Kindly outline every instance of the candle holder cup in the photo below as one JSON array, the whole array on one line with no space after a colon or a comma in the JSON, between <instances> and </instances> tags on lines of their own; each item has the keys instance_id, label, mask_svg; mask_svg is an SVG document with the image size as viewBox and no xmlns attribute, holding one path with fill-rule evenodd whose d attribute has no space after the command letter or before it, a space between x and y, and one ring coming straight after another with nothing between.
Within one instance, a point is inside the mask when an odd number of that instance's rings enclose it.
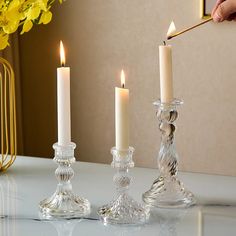
<instances>
[{"instance_id":1,"label":"candle holder cup","mask_svg":"<svg viewBox=\"0 0 236 236\"><path fill-rule=\"evenodd\" d=\"M160 176L156 179L149 190L143 194L143 200L147 205L155 207L174 208L188 207L195 204L195 200L194 195L185 188L183 184L178 178L178 155L176 151L175 144L174 133L176 129L175 122L178 116L177 107L178 106L183 104L183 101L176 99L169 103L163 103L159 100L153 104L157 107L157 115L159 123L159 128L161 132L161 144L158 159L158 167L160 172Z\"/></svg>"},{"instance_id":2,"label":"candle holder cup","mask_svg":"<svg viewBox=\"0 0 236 236\"><path fill-rule=\"evenodd\" d=\"M39 203L39 207L43 217L46 218L78 218L76 217L82 218L86 216L90 213L90 204L88 200L75 195L74 194L72 189L72 185L70 181L74 177L74 172L72 168L71 169L71 164L75 162L74 151L76 145L73 143L68 144L70 145L64 146L59 145L57 143L53 145L55 152L55 156L53 160L59 165L55 172L55 175L59 183L58 182L57 188L54 194L50 197L44 200Z\"/></svg>"},{"instance_id":3,"label":"candle holder cup","mask_svg":"<svg viewBox=\"0 0 236 236\"><path fill-rule=\"evenodd\" d=\"M129 173L129 169L134 167L134 163L132 157L134 150L133 146L128 148L130 149L123 151L119 151L114 146L111 150L113 157L113 161L111 166L117 170L117 173L114 175L113 180L116 187L116 195L112 201L108 204L101 207L98 212L101 220L104 224L132 224L132 225L145 223L149 216L149 209L136 202L128 193L129 187L131 183L132 179Z\"/></svg>"}]
</instances>

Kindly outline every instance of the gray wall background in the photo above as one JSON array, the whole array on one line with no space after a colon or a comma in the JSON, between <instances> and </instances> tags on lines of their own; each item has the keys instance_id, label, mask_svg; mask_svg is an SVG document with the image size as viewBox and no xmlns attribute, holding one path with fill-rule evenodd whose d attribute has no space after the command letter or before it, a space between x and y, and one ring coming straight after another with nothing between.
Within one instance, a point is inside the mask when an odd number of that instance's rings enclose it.
<instances>
[{"instance_id":1,"label":"gray wall background","mask_svg":"<svg viewBox=\"0 0 236 236\"><path fill-rule=\"evenodd\" d=\"M130 144L136 148L135 157L137 166L156 167L156 158L160 143L158 126L154 108L152 102L159 98L159 82L158 45L162 43L170 23L173 19L178 30L196 23L200 22L200 0L128 0L67 0L63 5L54 7L53 21L49 25L36 27L30 32L20 37L21 69L23 115L24 145L25 154L33 156L53 157L52 145L56 140L56 68L59 64L58 44L60 39L64 40L67 56L67 65L71 66L72 131L73 141L77 143L76 155L77 159L83 161L107 163L111 162L110 148L114 145L114 87L119 85L119 76L121 68L125 69L127 76L127 86L130 90L130 105L131 137ZM179 110L180 116L177 122L178 126L176 138L181 170L229 175L236 175L236 156L235 152L236 140L236 95L235 91L236 83L236 62L235 58L236 48L236 22L227 22L220 24L209 23L171 41L173 48L174 90L176 97L184 99L185 103Z\"/></svg>"}]
</instances>

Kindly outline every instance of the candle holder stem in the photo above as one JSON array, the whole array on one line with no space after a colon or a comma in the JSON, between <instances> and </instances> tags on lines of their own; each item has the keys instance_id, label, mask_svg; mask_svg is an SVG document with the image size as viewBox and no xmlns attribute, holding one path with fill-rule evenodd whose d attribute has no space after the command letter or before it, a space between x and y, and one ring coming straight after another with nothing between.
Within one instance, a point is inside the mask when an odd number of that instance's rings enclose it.
<instances>
[{"instance_id":1,"label":"candle holder stem","mask_svg":"<svg viewBox=\"0 0 236 236\"><path fill-rule=\"evenodd\" d=\"M101 207L98 212L99 215L104 224L140 224L145 223L149 216L149 210L145 208L140 204L135 201L128 193L129 187L131 183L132 179L129 172L129 169L134 167L134 163L132 159L133 151L134 153L134 148L130 147L127 151L118 151L115 147L110 150L113 156L112 168L116 168L117 171L113 178L114 183L116 187L116 195L112 202L108 204Z\"/></svg>"},{"instance_id":2,"label":"candle holder stem","mask_svg":"<svg viewBox=\"0 0 236 236\"><path fill-rule=\"evenodd\" d=\"M158 158L158 166L160 173L159 177L156 179L149 190L143 194L143 201L148 205L156 207L172 208L185 207L195 204L195 199L192 193L187 190L184 186L182 182L178 178L178 155L176 151L175 145L174 134L176 127L175 122L178 116L177 107L184 103L177 99L172 102L168 104L160 101L155 102L154 104L157 108L157 115L159 122L159 128L161 132L161 145Z\"/></svg>"},{"instance_id":3,"label":"candle holder stem","mask_svg":"<svg viewBox=\"0 0 236 236\"><path fill-rule=\"evenodd\" d=\"M71 164L75 162L74 151L76 145L73 143L71 143L67 146L61 146L56 143L53 147L55 151L55 156L53 160L59 165L55 172L55 175L59 183L58 182L57 188L54 194L50 197L40 202L39 207L43 217L48 218L56 217L67 218L71 218L84 217L90 213L90 204L88 200L75 195L74 194L72 189L72 185L70 181L74 177L74 172L72 168L71 169Z\"/></svg>"}]
</instances>

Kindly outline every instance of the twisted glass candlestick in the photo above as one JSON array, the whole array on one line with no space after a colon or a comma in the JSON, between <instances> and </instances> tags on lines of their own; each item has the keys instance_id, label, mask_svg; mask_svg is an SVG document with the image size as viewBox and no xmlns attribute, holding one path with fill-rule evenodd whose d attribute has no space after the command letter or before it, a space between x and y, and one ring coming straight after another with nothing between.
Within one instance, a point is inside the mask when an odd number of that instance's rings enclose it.
<instances>
[{"instance_id":1,"label":"twisted glass candlestick","mask_svg":"<svg viewBox=\"0 0 236 236\"><path fill-rule=\"evenodd\" d=\"M104 224L140 224L145 223L149 216L149 210L138 203L131 197L128 194L129 187L132 180L132 178L129 173L129 169L134 167L134 163L132 159L134 148L129 146L129 149L125 151L119 151L114 146L111 150L113 157L112 167L117 169L117 173L114 175L113 180L116 187L116 195L112 202L108 204L101 207L98 212L99 215Z\"/></svg>"},{"instance_id":2,"label":"twisted glass candlestick","mask_svg":"<svg viewBox=\"0 0 236 236\"><path fill-rule=\"evenodd\" d=\"M163 103L159 100L153 104L157 107L157 115L159 122L159 128L161 132L161 145L158 158L158 167L160 172L160 176L155 180L150 190L149 190L143 194L143 201L150 206L172 208L185 207L195 204L195 199L193 194L186 189L183 184L178 178L178 155L176 151L175 144L174 133L176 129L175 122L178 116L177 107L184 103L180 100L175 99L170 103Z\"/></svg>"},{"instance_id":3,"label":"twisted glass candlestick","mask_svg":"<svg viewBox=\"0 0 236 236\"><path fill-rule=\"evenodd\" d=\"M70 181L74 177L74 172L72 168L71 169L71 164L75 162L74 151L76 145L73 143L68 144L70 145L64 146L59 145L57 143L53 145L55 152L55 156L53 160L59 165L55 172L55 175L59 183L58 183L56 191L52 196L40 202L39 207L43 217L48 218L54 217L69 218L74 218L87 216L90 212L90 204L88 200L75 195L74 194L72 189L72 185Z\"/></svg>"}]
</instances>

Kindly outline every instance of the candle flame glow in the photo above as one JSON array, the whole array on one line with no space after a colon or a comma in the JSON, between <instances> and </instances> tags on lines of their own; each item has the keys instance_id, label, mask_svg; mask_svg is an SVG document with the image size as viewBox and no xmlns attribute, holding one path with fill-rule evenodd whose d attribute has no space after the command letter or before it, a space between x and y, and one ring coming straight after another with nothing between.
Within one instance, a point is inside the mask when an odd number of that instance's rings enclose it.
<instances>
[{"instance_id":1,"label":"candle flame glow","mask_svg":"<svg viewBox=\"0 0 236 236\"><path fill-rule=\"evenodd\" d=\"M122 68L121 75L121 85L124 89L125 85L125 74L123 69Z\"/></svg>"},{"instance_id":2,"label":"candle flame glow","mask_svg":"<svg viewBox=\"0 0 236 236\"><path fill-rule=\"evenodd\" d=\"M65 52L64 47L62 41L60 41L60 56L61 66L65 66Z\"/></svg>"},{"instance_id":3,"label":"candle flame glow","mask_svg":"<svg viewBox=\"0 0 236 236\"><path fill-rule=\"evenodd\" d=\"M172 21L169 27L167 34L167 38L173 34L176 30L176 28L174 22Z\"/></svg>"}]
</instances>

